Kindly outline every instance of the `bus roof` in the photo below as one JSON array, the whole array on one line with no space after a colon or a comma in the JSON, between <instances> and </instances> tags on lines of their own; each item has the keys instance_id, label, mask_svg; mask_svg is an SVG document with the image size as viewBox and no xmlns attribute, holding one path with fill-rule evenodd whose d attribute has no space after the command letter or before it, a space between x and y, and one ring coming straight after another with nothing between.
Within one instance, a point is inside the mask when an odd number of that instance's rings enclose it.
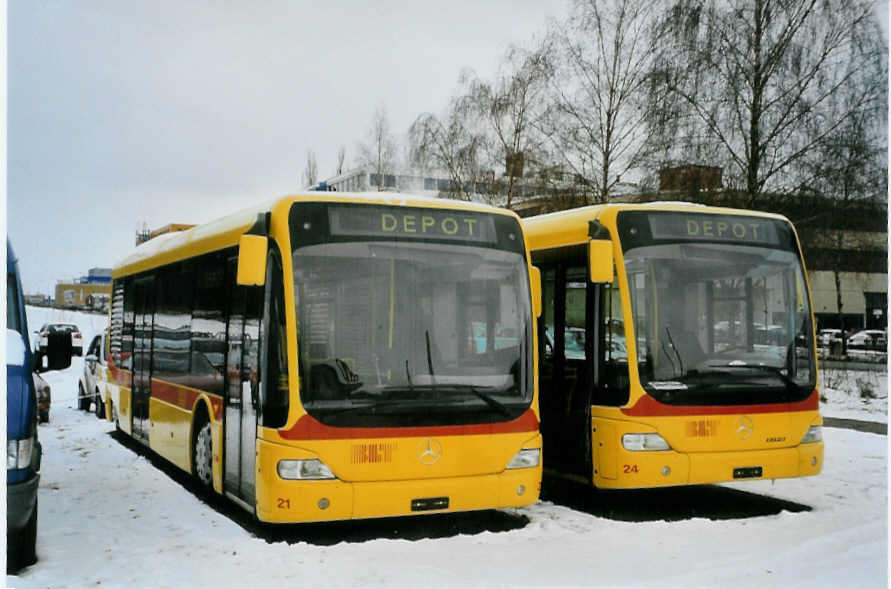
<instances>
[{"instance_id":1,"label":"bus roof","mask_svg":"<svg viewBox=\"0 0 891 589\"><path fill-rule=\"evenodd\" d=\"M673 211L718 214L730 214L771 218L788 221L786 217L776 214L749 210L710 206L682 201L661 201L645 203L614 203L594 205L539 215L523 219L528 245L531 250L583 243L588 242L589 222L607 215L612 216L622 211Z\"/></svg>"},{"instance_id":2,"label":"bus roof","mask_svg":"<svg viewBox=\"0 0 891 589\"><path fill-rule=\"evenodd\" d=\"M236 245L241 235L255 223L259 215L280 207L290 208L291 203L304 201L374 204L396 206L440 208L495 213L517 217L512 211L479 203L398 193L380 192L359 193L341 192L306 192L266 201L210 222L183 230L161 234L138 246L114 266L112 274L115 278L151 269L158 266Z\"/></svg>"}]
</instances>

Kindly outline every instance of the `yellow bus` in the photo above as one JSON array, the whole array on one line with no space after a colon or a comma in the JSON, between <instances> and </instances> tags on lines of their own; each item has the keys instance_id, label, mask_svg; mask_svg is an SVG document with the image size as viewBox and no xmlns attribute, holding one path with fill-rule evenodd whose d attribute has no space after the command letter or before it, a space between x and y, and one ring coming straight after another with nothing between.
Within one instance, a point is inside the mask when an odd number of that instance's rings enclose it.
<instances>
[{"instance_id":1,"label":"yellow bus","mask_svg":"<svg viewBox=\"0 0 891 589\"><path fill-rule=\"evenodd\" d=\"M539 343L540 404L545 472L607 489L641 488L816 475L822 468L823 448L812 310L804 265L794 227L783 216L683 203L611 204L581 208L523 220L534 264L541 270L542 302Z\"/></svg>"},{"instance_id":2,"label":"yellow bus","mask_svg":"<svg viewBox=\"0 0 891 589\"><path fill-rule=\"evenodd\" d=\"M532 267L519 219L514 213L485 206L402 195L311 193L284 198L204 225L160 235L143 244L114 268L110 316L106 415L122 431L266 522L280 523L391 516L522 506L537 502L541 479L541 442L536 393L536 308L540 310L538 274Z\"/></svg>"}]
</instances>

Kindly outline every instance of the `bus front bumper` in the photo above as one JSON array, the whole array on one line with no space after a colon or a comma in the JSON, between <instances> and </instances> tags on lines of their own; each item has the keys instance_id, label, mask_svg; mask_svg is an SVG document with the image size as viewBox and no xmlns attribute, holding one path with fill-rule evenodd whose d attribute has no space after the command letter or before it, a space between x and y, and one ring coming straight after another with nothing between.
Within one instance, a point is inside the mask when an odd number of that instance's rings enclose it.
<instances>
[{"instance_id":1,"label":"bus front bumper","mask_svg":"<svg viewBox=\"0 0 891 589\"><path fill-rule=\"evenodd\" d=\"M754 480L789 478L817 475L822 469L824 445L822 441L785 448L736 452L708 452L682 453L671 450L631 452L620 449L614 455L617 463L610 465L595 465L595 487L612 489L625 489L688 485Z\"/></svg>"},{"instance_id":2,"label":"bus front bumper","mask_svg":"<svg viewBox=\"0 0 891 589\"><path fill-rule=\"evenodd\" d=\"M360 482L351 483L338 480L318 481L258 480L257 516L260 521L272 523L288 523L384 517L467 511L526 506L535 503L539 497L542 471L539 467L510 470L497 474L436 479Z\"/></svg>"}]
</instances>

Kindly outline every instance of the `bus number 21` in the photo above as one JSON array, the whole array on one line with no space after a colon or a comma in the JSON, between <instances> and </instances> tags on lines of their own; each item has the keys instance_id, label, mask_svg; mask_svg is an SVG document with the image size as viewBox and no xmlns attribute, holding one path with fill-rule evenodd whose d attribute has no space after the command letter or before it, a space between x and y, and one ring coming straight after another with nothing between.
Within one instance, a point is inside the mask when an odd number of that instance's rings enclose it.
<instances>
[{"instance_id":1,"label":"bus number 21","mask_svg":"<svg viewBox=\"0 0 891 589\"><path fill-rule=\"evenodd\" d=\"M281 509L290 509L290 500L285 498L278 498L277 503L278 508Z\"/></svg>"},{"instance_id":2,"label":"bus number 21","mask_svg":"<svg viewBox=\"0 0 891 589\"><path fill-rule=\"evenodd\" d=\"M625 464L624 466L623 464L623 470L624 474L628 474L637 473L639 472L638 465L634 464L634 465Z\"/></svg>"}]
</instances>

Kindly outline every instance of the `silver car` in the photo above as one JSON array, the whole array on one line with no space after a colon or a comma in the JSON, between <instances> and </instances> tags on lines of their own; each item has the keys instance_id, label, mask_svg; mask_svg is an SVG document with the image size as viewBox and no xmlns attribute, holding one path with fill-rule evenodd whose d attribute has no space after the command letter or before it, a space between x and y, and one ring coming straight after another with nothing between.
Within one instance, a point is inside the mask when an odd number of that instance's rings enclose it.
<instances>
[{"instance_id":1,"label":"silver car","mask_svg":"<svg viewBox=\"0 0 891 589\"><path fill-rule=\"evenodd\" d=\"M106 365L104 331L92 339L84 359L84 369L78 383L78 409L86 411L91 410L91 403L97 417L105 418L105 396L104 385Z\"/></svg>"}]
</instances>

